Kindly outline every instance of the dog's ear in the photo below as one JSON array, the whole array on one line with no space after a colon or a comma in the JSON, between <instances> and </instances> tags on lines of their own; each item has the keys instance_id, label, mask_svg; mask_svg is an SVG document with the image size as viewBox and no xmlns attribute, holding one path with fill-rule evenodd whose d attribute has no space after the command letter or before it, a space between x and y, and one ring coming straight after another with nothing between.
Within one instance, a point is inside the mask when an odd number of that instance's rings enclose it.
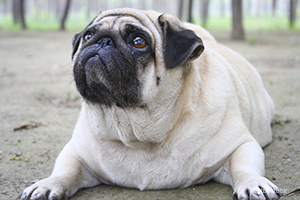
<instances>
[{"instance_id":1,"label":"dog's ear","mask_svg":"<svg viewBox=\"0 0 300 200\"><path fill-rule=\"evenodd\" d=\"M175 20L168 20L166 14L161 14L158 19L159 23L162 28L164 45L163 43L163 52L164 60L166 67L171 69L176 67L188 60L196 59L203 52L204 48L202 40L191 30L182 27L178 25L179 23Z\"/></svg>"},{"instance_id":2,"label":"dog's ear","mask_svg":"<svg viewBox=\"0 0 300 200\"><path fill-rule=\"evenodd\" d=\"M80 37L83 31L79 33L74 36L72 40L72 44L73 48L72 53L72 61L73 59L73 58L78 49L80 42Z\"/></svg>"}]
</instances>

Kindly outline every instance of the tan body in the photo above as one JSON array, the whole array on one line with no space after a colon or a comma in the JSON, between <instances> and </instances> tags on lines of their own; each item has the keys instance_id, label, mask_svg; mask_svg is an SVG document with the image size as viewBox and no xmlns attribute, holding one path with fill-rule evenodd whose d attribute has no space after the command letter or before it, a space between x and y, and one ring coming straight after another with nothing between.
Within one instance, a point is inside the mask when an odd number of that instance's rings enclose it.
<instances>
[{"instance_id":1,"label":"tan body","mask_svg":"<svg viewBox=\"0 0 300 200\"><path fill-rule=\"evenodd\" d=\"M234 198L239 199L265 199L263 192L270 198L278 199L280 192L278 188L264 177L264 155L261 148L270 143L272 139L272 135L270 126L274 113L274 107L273 102L264 87L260 76L253 66L247 62L244 58L232 50L216 42L214 38L205 30L198 26L186 23L180 25L195 32L203 41L205 49L201 56L194 60L185 62L181 67L170 69L163 68L163 59L160 54L156 54L155 62L149 63L152 67L140 77L142 81L143 100L147 103L147 107L121 108L117 106L109 107L84 101L82 105L82 110L71 140L64 148L57 159L53 173L50 177L39 182L25 190L19 198L23 199L34 190L32 197L44 195L51 189L50 197L56 196L60 198L72 195L80 188L93 186L102 183L137 188L141 190L164 189L187 187L213 179L219 182L231 185L235 193ZM153 29L159 26L153 22L150 29L156 42L156 52L161 51L161 41L157 40L161 32ZM127 18L145 18L141 11L121 9L120 12L129 12L133 15ZM145 12L152 22L161 14L153 12ZM153 82L158 75L162 78L159 87L154 86ZM170 23L178 21L166 15Z\"/></svg>"}]
</instances>

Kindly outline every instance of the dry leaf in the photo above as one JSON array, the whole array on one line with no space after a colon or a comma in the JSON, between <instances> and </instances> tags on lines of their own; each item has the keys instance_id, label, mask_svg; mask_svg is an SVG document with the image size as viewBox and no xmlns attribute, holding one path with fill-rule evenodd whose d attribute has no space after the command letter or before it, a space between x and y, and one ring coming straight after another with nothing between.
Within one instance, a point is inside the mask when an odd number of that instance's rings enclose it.
<instances>
[{"instance_id":1,"label":"dry leaf","mask_svg":"<svg viewBox=\"0 0 300 200\"><path fill-rule=\"evenodd\" d=\"M14 131L18 131L26 129L31 129L39 127L41 124L42 123L31 122L33 123L24 124L20 126L13 129Z\"/></svg>"}]
</instances>

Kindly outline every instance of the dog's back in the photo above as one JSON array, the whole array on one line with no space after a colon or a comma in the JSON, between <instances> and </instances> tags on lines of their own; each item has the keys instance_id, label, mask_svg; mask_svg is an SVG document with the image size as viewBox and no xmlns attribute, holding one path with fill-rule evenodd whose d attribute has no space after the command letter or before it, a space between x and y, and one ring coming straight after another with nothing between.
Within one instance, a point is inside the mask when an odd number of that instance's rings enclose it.
<instances>
[{"instance_id":1,"label":"dog's back","mask_svg":"<svg viewBox=\"0 0 300 200\"><path fill-rule=\"evenodd\" d=\"M206 56L211 56L211 54L204 53L207 51L212 52L212 51L223 57L229 63L226 65L222 65L222 67L226 66L238 95L240 107L244 121L252 134L262 147L263 147L270 143L272 139L271 124L275 112L274 103L264 87L261 77L255 68L244 58L239 54L231 49L217 42L213 36L206 30L199 26L185 22L186 27L193 30L203 41L205 47L205 51L198 59L199 61L204 60Z\"/></svg>"}]
</instances>

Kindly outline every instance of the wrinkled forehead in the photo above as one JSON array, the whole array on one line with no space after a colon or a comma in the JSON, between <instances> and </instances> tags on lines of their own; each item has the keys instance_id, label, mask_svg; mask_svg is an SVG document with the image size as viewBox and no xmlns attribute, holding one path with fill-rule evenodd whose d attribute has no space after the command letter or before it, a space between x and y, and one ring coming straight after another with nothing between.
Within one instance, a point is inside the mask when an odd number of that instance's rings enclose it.
<instances>
[{"instance_id":1,"label":"wrinkled forehead","mask_svg":"<svg viewBox=\"0 0 300 200\"><path fill-rule=\"evenodd\" d=\"M135 19L141 22L141 24L146 25L153 24L153 19L150 18L158 19L159 12L154 14L154 12L150 14L151 13L147 11L143 11L131 8L116 8L118 9L114 9L106 11L101 12L94 20L94 22L96 22L100 21L105 18L108 17L112 18L115 17L115 19L124 18L130 19Z\"/></svg>"},{"instance_id":2,"label":"wrinkled forehead","mask_svg":"<svg viewBox=\"0 0 300 200\"><path fill-rule=\"evenodd\" d=\"M145 32L146 32L155 40L156 37L160 37L161 33L161 31L157 25L158 25L158 16L150 17L145 13L141 11L134 9L127 8L123 8L121 9L116 9L102 12L99 16L96 17L90 26L102 27L101 28L101 29L112 30L116 30L121 31L126 29L126 26L130 25L139 29Z\"/></svg>"},{"instance_id":3,"label":"wrinkled forehead","mask_svg":"<svg viewBox=\"0 0 300 200\"><path fill-rule=\"evenodd\" d=\"M105 17L99 19L95 19L93 23L92 22L92 26L95 26L100 25L101 27L101 29L122 30L127 26L130 25L132 25L147 32L149 32L146 30L150 29L138 19L132 16L128 15L120 15L116 16L112 15L107 15L109 16L103 16Z\"/></svg>"}]
</instances>

